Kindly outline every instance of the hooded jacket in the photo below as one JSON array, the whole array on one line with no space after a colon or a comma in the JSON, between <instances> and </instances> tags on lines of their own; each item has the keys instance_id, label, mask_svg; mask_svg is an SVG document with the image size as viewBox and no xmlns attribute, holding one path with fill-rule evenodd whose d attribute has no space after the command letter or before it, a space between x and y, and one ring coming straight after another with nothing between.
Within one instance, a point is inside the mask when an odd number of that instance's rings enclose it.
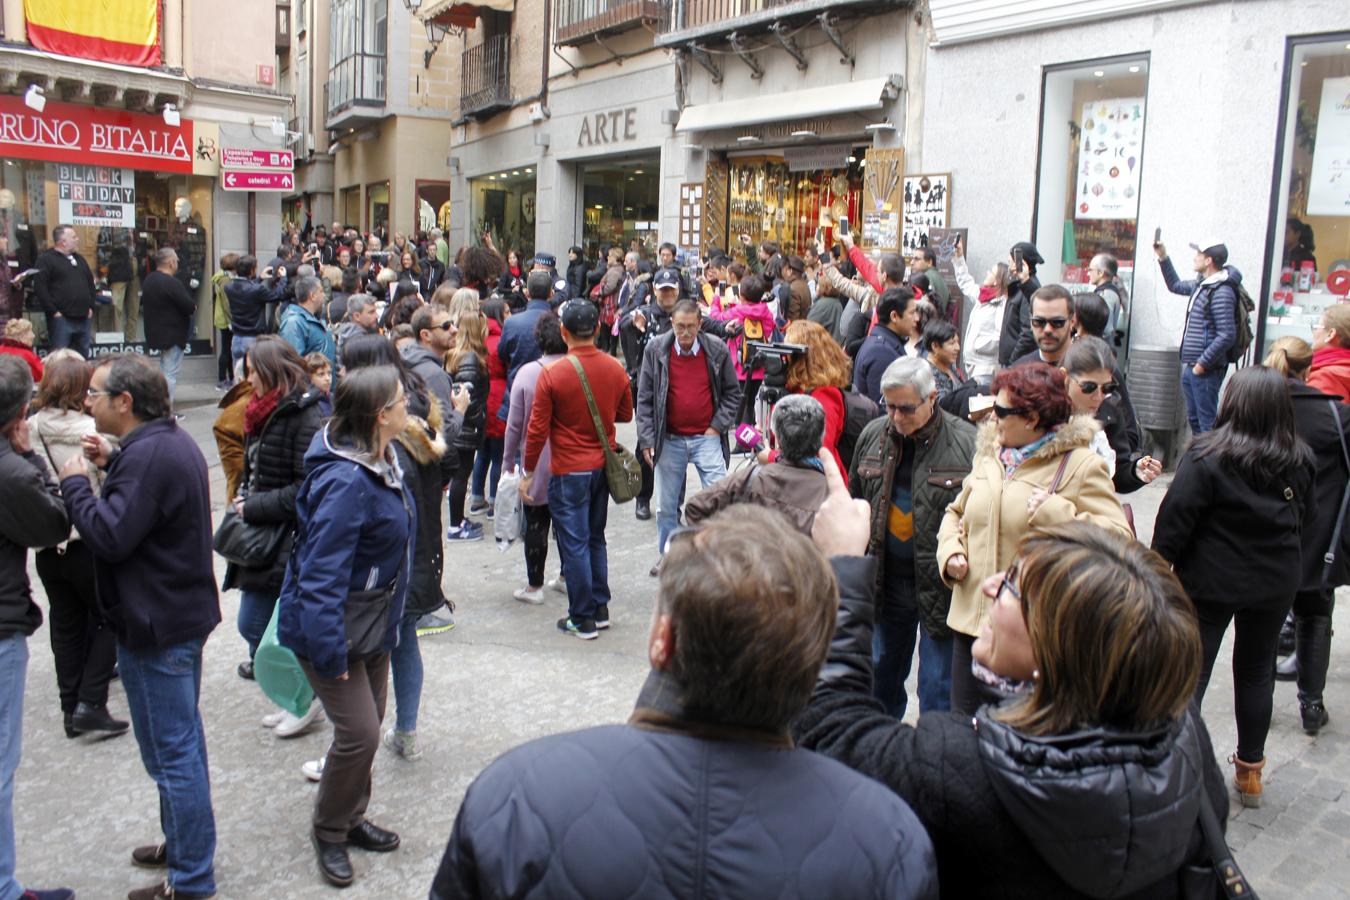
<instances>
[{"instance_id":1,"label":"hooded jacket","mask_svg":"<svg viewBox=\"0 0 1350 900\"><path fill-rule=\"evenodd\" d=\"M1205 725L1191 707L1180 719L1137 732L1094 726L1071 734L1041 737L1022 734L996 719L987 705L974 718L948 712L927 712L914 727L894 720L871 695L874 561L865 557L832 560L842 596L834 640L811 701L793 725L798 745L837 760L887 785L911 804L934 842L943 896L966 898L1170 898L1180 896L1179 874L1187 865L1208 868L1209 862L1198 821L1200 802L1210 802L1220 822L1226 822L1228 798Z\"/></svg>"},{"instance_id":2,"label":"hooded jacket","mask_svg":"<svg viewBox=\"0 0 1350 900\"><path fill-rule=\"evenodd\" d=\"M937 553L938 572L953 591L947 624L952 630L974 637L987 619L991 600L980 590L983 580L1006 569L1015 557L1020 538L1040 528L1079 519L1133 537L1104 462L1089 446L1100 425L1089 415L1075 415L1008 477L999 458L995 423L987 422L979 430L972 470L955 500L948 506L940 526ZM1035 491L1050 489L1063 456L1069 455L1058 490L1041 504L1031 516L1027 515L1027 502ZM959 552L967 557L969 569L965 578L953 584L945 573L949 559Z\"/></svg>"},{"instance_id":3,"label":"hooded jacket","mask_svg":"<svg viewBox=\"0 0 1350 900\"><path fill-rule=\"evenodd\" d=\"M55 545L68 538L70 526L65 507L45 463L38 452L16 453L7 438L0 437L0 640L16 634L31 635L42 622L42 612L33 600L27 566L27 550Z\"/></svg>"},{"instance_id":4,"label":"hooded jacket","mask_svg":"<svg viewBox=\"0 0 1350 900\"><path fill-rule=\"evenodd\" d=\"M570 297L582 297L586 295L587 265L585 258L579 255L576 259L570 259L567 266L565 278L568 284ZM577 252L581 248L574 248Z\"/></svg>"},{"instance_id":5,"label":"hooded jacket","mask_svg":"<svg viewBox=\"0 0 1350 900\"><path fill-rule=\"evenodd\" d=\"M1221 371L1228 365L1227 355L1236 338L1235 309L1237 298L1234 285L1241 285L1242 275L1235 267L1226 266L1214 274L1203 279L1181 281L1178 276L1169 257L1160 261L1161 270L1168 289L1172 293L1190 296L1180 353L1181 363L1187 366L1202 365L1208 372Z\"/></svg>"},{"instance_id":6,"label":"hooded jacket","mask_svg":"<svg viewBox=\"0 0 1350 900\"><path fill-rule=\"evenodd\" d=\"M345 606L349 594L394 586L383 649L390 652L397 644L399 626L408 592L417 514L403 484L403 474L394 454L379 462L359 451L332 443L327 425L315 435L305 458L307 474L296 501L298 524L295 545L278 600L277 635L280 643L311 663L320 676L334 679L349 669L345 628Z\"/></svg>"},{"instance_id":7,"label":"hooded jacket","mask_svg":"<svg viewBox=\"0 0 1350 900\"><path fill-rule=\"evenodd\" d=\"M1350 348L1328 345L1314 351L1312 365L1307 380L1308 385L1345 403L1350 403Z\"/></svg>"},{"instance_id":8,"label":"hooded jacket","mask_svg":"<svg viewBox=\"0 0 1350 900\"><path fill-rule=\"evenodd\" d=\"M735 334L726 341L738 377L742 382L748 378L763 378L763 369L748 370L747 364L754 355L746 346L745 325L747 320L759 323L763 332L762 340L771 342L777 328L773 312L767 303L739 303L725 307L721 311L713 310L712 317L722 322L736 322Z\"/></svg>"},{"instance_id":9,"label":"hooded jacket","mask_svg":"<svg viewBox=\"0 0 1350 900\"><path fill-rule=\"evenodd\" d=\"M444 566L441 507L448 478L442 463L450 449L444 439L440 406L435 397L425 392L410 397L408 421L403 431L392 444L402 470L404 488L416 509L417 522L413 545L413 560L405 609L406 614L423 615L440 609L447 602L442 587Z\"/></svg>"},{"instance_id":10,"label":"hooded jacket","mask_svg":"<svg viewBox=\"0 0 1350 900\"><path fill-rule=\"evenodd\" d=\"M445 466L452 471L458 467L459 457L455 447L460 441L460 433L464 426L465 415L455 410L451 403L451 394L453 383L451 376L445 369L445 361L443 357L417 343L410 343L404 347L401 354L411 371L421 379L426 388L439 404L443 421L442 433L450 450L446 455Z\"/></svg>"},{"instance_id":11,"label":"hooded jacket","mask_svg":"<svg viewBox=\"0 0 1350 900\"><path fill-rule=\"evenodd\" d=\"M332 335L322 321L300 303L292 303L286 307L280 321L279 336L290 344L302 358L312 352L322 353L328 360L331 368L335 373L337 368L335 343Z\"/></svg>"}]
</instances>

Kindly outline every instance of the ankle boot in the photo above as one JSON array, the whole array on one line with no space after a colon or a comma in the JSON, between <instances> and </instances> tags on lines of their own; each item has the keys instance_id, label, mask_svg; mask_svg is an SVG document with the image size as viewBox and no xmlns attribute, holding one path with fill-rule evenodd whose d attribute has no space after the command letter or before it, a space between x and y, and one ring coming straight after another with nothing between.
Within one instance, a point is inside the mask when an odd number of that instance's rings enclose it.
<instances>
[{"instance_id":1,"label":"ankle boot","mask_svg":"<svg viewBox=\"0 0 1350 900\"><path fill-rule=\"evenodd\" d=\"M1323 695L1329 663L1330 643L1332 633L1330 616L1305 616L1298 619L1297 634L1299 664L1298 669L1298 678L1300 709L1303 727L1306 733L1314 735L1329 722L1329 716L1323 703Z\"/></svg>"},{"instance_id":2,"label":"ankle boot","mask_svg":"<svg viewBox=\"0 0 1350 900\"><path fill-rule=\"evenodd\" d=\"M1246 762L1240 759L1234 754L1229 759L1235 766L1235 784L1240 795L1242 806L1252 808L1260 807L1262 794L1261 772L1265 764L1265 758L1255 763Z\"/></svg>"}]
</instances>

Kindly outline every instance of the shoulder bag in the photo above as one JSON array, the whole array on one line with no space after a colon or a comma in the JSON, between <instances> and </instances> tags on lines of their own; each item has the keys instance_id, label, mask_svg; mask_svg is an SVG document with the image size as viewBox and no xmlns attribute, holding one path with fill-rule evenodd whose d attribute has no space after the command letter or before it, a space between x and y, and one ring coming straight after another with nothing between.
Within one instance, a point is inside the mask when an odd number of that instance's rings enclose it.
<instances>
[{"instance_id":1,"label":"shoulder bag","mask_svg":"<svg viewBox=\"0 0 1350 900\"><path fill-rule=\"evenodd\" d=\"M213 549L229 562L248 569L261 569L271 566L290 527L285 523L260 524L247 522L241 514L236 511L233 505L229 505L222 520L213 537ZM246 497L255 473L251 458L246 456L249 471L245 488L240 492ZM261 434L254 451L261 443Z\"/></svg>"},{"instance_id":2,"label":"shoulder bag","mask_svg":"<svg viewBox=\"0 0 1350 900\"><path fill-rule=\"evenodd\" d=\"M1339 512L1330 543L1325 553L1322 580L1323 587L1329 589L1335 587L1339 582L1335 575L1335 570L1338 564L1338 551L1343 538L1346 515L1350 508L1350 450L1347 445L1337 403L1333 400L1328 400L1332 413L1347 473L1347 482L1339 508Z\"/></svg>"},{"instance_id":3,"label":"shoulder bag","mask_svg":"<svg viewBox=\"0 0 1350 900\"><path fill-rule=\"evenodd\" d=\"M580 361L574 355L568 355L568 359L578 375L605 458L604 468L609 492L615 502L621 504L634 499L641 490L642 478L641 468L635 455L621 444L610 446L591 387Z\"/></svg>"},{"instance_id":4,"label":"shoulder bag","mask_svg":"<svg viewBox=\"0 0 1350 900\"><path fill-rule=\"evenodd\" d=\"M1207 858L1207 864L1185 864L1180 871L1179 895L1186 900L1258 900L1257 895L1238 866L1226 841L1216 814L1210 804L1207 793L1202 793L1199 816L1199 823L1204 841L1202 856Z\"/></svg>"}]
</instances>

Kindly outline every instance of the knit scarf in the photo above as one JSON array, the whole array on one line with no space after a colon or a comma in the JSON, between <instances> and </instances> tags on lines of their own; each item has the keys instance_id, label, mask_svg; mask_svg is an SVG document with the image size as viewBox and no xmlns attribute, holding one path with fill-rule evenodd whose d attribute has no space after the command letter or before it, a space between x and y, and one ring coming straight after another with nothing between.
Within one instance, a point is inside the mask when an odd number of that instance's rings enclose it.
<instances>
[{"instance_id":1,"label":"knit scarf","mask_svg":"<svg viewBox=\"0 0 1350 900\"><path fill-rule=\"evenodd\" d=\"M982 304L987 303L1001 296L997 285L981 285L979 288L978 302Z\"/></svg>"},{"instance_id":2,"label":"knit scarf","mask_svg":"<svg viewBox=\"0 0 1350 900\"><path fill-rule=\"evenodd\" d=\"M1015 470L1053 438L1056 430L1051 430L1040 438L1022 447L1014 448L1001 448L998 453L998 457L1005 469L1005 478L1011 477Z\"/></svg>"},{"instance_id":3,"label":"knit scarf","mask_svg":"<svg viewBox=\"0 0 1350 900\"><path fill-rule=\"evenodd\" d=\"M245 434L249 437L255 437L259 434L281 399L281 390L279 387L264 394L255 394L250 397L245 409Z\"/></svg>"}]
</instances>

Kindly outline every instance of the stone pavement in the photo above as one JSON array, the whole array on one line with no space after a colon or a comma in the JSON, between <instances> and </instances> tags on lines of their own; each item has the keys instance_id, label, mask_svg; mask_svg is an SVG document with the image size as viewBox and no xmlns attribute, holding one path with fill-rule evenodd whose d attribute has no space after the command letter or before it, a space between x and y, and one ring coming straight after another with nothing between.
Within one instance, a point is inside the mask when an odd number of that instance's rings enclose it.
<instances>
[{"instance_id":1,"label":"stone pavement","mask_svg":"<svg viewBox=\"0 0 1350 900\"><path fill-rule=\"evenodd\" d=\"M403 847L386 857L352 852L358 880L345 897L425 897L466 787L487 763L506 749L538 736L626 719L647 668L645 639L656 586L646 573L655 558L655 522L636 522L630 505L611 509L609 536L613 627L594 643L568 639L553 628L566 600L555 594L544 607L525 606L510 597L524 576L520 549L499 553L491 542L447 547L445 585L458 606L454 631L421 640L426 676L418 730L427 752L411 764L381 749L375 767L371 819L402 833ZM133 846L159 841L157 797L130 736L97 743L64 738L46 628L31 638L24 729L24 760L17 777L15 810L20 878L32 886L69 885L84 898L117 898L156 875L129 865ZM239 680L234 670L247 651L234 626L239 594L230 591L221 597L224 620L206 646L202 695L218 833L217 870L221 898L331 896L317 875L308 836L314 786L300 776L300 764L323 754L330 737L326 727L284 742L258 724L270 706L253 684ZM1239 862L1263 898L1350 897L1350 729L1350 639L1335 642L1327 695L1333 723L1314 740L1301 733L1293 685L1279 684L1268 752L1266 803L1260 810L1240 810L1234 798L1228 833ZM1230 671L1217 667L1205 709L1217 753L1225 759L1235 745ZM212 490L217 516L225 497L210 428L215 410L199 385L187 404L184 422L212 464ZM1156 484L1130 498L1145 541L1165 486ZM125 715L126 699L115 681L109 707ZM47 603L29 566L41 606ZM620 438L632 442L631 425Z\"/></svg>"}]
</instances>

